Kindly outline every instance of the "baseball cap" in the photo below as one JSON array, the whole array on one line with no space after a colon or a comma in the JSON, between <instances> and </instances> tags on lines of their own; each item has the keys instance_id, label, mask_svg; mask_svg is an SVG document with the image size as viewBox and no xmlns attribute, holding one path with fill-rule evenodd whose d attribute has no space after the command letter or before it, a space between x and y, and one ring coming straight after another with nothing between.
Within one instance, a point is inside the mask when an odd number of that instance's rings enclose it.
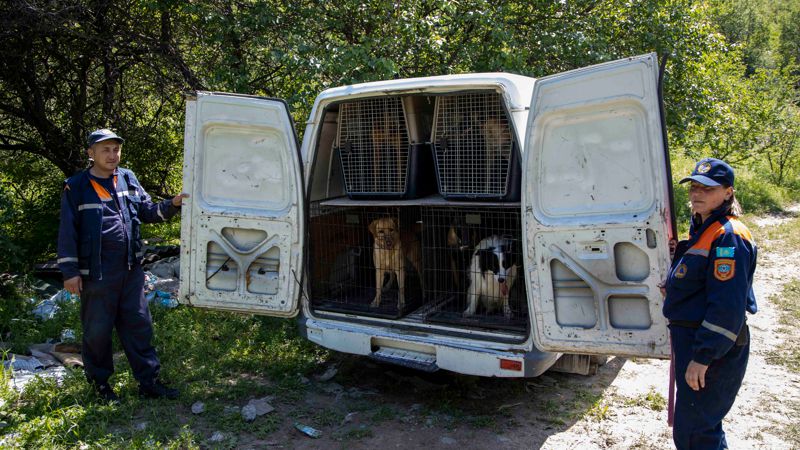
<instances>
[{"instance_id":1,"label":"baseball cap","mask_svg":"<svg viewBox=\"0 0 800 450\"><path fill-rule=\"evenodd\" d=\"M96 143L112 139L123 143L124 139L119 136L109 129L98 129L93 131L88 135L87 142L87 146L90 147Z\"/></svg>"},{"instance_id":2,"label":"baseball cap","mask_svg":"<svg viewBox=\"0 0 800 450\"><path fill-rule=\"evenodd\" d=\"M723 185L730 186L734 186L734 171L732 167L723 161L715 158L706 158L698 161L691 175L680 180L680 184L692 180L707 186L718 186Z\"/></svg>"}]
</instances>

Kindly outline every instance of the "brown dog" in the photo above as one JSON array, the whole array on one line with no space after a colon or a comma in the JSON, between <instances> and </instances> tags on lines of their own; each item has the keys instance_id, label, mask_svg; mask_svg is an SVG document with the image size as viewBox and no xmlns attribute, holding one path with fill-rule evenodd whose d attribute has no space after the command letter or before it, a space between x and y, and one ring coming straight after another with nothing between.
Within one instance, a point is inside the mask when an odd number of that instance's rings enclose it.
<instances>
[{"instance_id":1,"label":"brown dog","mask_svg":"<svg viewBox=\"0 0 800 450\"><path fill-rule=\"evenodd\" d=\"M374 237L373 256L375 266L376 294L371 306L376 307L380 306L384 275L388 271L390 278L396 278L399 290L398 301L398 308L402 309L405 302L405 260L408 259L418 274L421 283L422 283L421 262L421 248L419 242L412 232L400 232L395 219L389 217L377 218L369 224L369 229Z\"/></svg>"},{"instance_id":2,"label":"brown dog","mask_svg":"<svg viewBox=\"0 0 800 450\"><path fill-rule=\"evenodd\" d=\"M402 146L401 131L392 126L391 117L388 111L384 111L383 120L376 120L373 124L371 135L373 155L373 189L378 192L403 190L399 185L400 175L405 173L404 162L404 150Z\"/></svg>"}]
</instances>

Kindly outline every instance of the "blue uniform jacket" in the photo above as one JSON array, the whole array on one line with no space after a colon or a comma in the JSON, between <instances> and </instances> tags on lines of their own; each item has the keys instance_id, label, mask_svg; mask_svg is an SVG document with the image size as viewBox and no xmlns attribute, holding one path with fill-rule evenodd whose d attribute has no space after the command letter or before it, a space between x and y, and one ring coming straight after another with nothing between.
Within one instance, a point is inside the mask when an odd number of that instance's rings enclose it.
<instances>
[{"instance_id":1,"label":"blue uniform jacket","mask_svg":"<svg viewBox=\"0 0 800 450\"><path fill-rule=\"evenodd\" d=\"M717 210L702 224L693 223L690 232L690 239L679 243L669 274L666 287L667 294L663 309L664 316L669 320L696 324L698 326L693 347L693 361L706 365L726 354L734 344L745 321L745 311L755 314L757 310L756 301L752 287L753 275L756 267L757 249L748 228L733 216L726 216L727 211Z\"/></svg>"},{"instance_id":2,"label":"blue uniform jacket","mask_svg":"<svg viewBox=\"0 0 800 450\"><path fill-rule=\"evenodd\" d=\"M103 213L101 196L106 196L106 191L93 185L87 169L76 174L66 180L61 201L61 213L58 242L58 264L65 280L80 275L95 279L102 279L101 236ZM127 262L130 267L135 262L140 262L143 255L140 228L141 222L152 223L166 221L177 213L180 209L172 205L171 198L158 203L153 203L132 171L118 167L114 173L116 192L110 194L118 197L127 238Z\"/></svg>"}]
</instances>

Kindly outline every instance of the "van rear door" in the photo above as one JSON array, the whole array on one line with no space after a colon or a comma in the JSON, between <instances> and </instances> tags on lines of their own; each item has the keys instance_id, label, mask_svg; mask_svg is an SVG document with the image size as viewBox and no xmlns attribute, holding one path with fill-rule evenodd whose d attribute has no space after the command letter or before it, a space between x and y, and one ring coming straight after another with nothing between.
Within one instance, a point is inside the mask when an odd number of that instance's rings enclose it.
<instances>
[{"instance_id":1,"label":"van rear door","mask_svg":"<svg viewBox=\"0 0 800 450\"><path fill-rule=\"evenodd\" d=\"M297 315L301 283L305 226L302 167L297 140L287 105L281 100L221 93L200 92L186 103L183 187L191 195L182 210L181 237L180 300L194 306L286 317Z\"/></svg>"},{"instance_id":2,"label":"van rear door","mask_svg":"<svg viewBox=\"0 0 800 450\"><path fill-rule=\"evenodd\" d=\"M651 54L588 67L539 79L534 84L524 158L522 212L525 218L524 238L529 300L533 313L534 342L540 350L558 352L608 354L649 357L668 357L670 352L666 322L661 312L663 301L658 285L667 273L670 261L668 242L672 234L669 196L668 159L664 147L659 95L657 57Z\"/></svg>"}]
</instances>

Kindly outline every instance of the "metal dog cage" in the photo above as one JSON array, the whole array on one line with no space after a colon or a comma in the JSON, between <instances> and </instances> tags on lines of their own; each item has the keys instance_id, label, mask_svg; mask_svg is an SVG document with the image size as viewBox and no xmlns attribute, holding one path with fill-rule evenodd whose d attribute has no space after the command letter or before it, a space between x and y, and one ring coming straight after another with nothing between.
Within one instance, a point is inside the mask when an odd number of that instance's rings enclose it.
<instances>
[{"instance_id":1,"label":"metal dog cage","mask_svg":"<svg viewBox=\"0 0 800 450\"><path fill-rule=\"evenodd\" d=\"M424 260L425 295L426 321L489 328L507 329L521 331L526 330L528 325L528 310L523 268L520 215L518 208L493 207L485 208L438 207L423 207L421 213L424 226L422 241ZM489 253L502 253L508 269L513 265L515 274L509 275L505 270L507 291L505 296L498 283L498 277L487 267L487 272L481 273L479 261L472 262L479 257L481 243L484 251L489 250L487 244L493 237L503 243L506 248L490 250ZM467 314L471 290L479 295L476 312ZM501 306L507 297L510 314L506 314L502 307L491 310L486 305ZM503 262L494 260L495 267Z\"/></svg>"},{"instance_id":2,"label":"metal dog cage","mask_svg":"<svg viewBox=\"0 0 800 450\"><path fill-rule=\"evenodd\" d=\"M428 145L418 143L419 139L412 135L409 125L403 99L399 97L382 97L342 103L339 108L336 149L338 152L344 177L346 194L351 198L358 199L380 198L389 199L412 198L428 194L431 188L426 187L431 184L419 171L430 164L430 149Z\"/></svg>"},{"instance_id":3,"label":"metal dog cage","mask_svg":"<svg viewBox=\"0 0 800 450\"><path fill-rule=\"evenodd\" d=\"M439 191L447 199L478 199L515 201L519 199L521 173L518 153L510 120L500 95L494 92L473 92L438 96L436 99L432 137Z\"/></svg>"},{"instance_id":4,"label":"metal dog cage","mask_svg":"<svg viewBox=\"0 0 800 450\"><path fill-rule=\"evenodd\" d=\"M391 223L391 228L399 234L392 237L387 247L408 249L417 246L417 265L421 269L419 209L394 207L338 207L324 206L317 203L311 205L310 223L309 267L311 306L315 309L390 318L398 318L419 307L422 300L422 285L418 271L406 258L402 258L405 275L404 283L405 293L403 305L399 302L399 284L396 273L391 274L396 267L382 267L393 263L376 261L375 250L377 229L372 224L381 219ZM382 288L379 305L375 305L376 295L376 273L379 269ZM391 250L383 250L382 255L389 255ZM381 231L388 231L388 227L382 227Z\"/></svg>"}]
</instances>

